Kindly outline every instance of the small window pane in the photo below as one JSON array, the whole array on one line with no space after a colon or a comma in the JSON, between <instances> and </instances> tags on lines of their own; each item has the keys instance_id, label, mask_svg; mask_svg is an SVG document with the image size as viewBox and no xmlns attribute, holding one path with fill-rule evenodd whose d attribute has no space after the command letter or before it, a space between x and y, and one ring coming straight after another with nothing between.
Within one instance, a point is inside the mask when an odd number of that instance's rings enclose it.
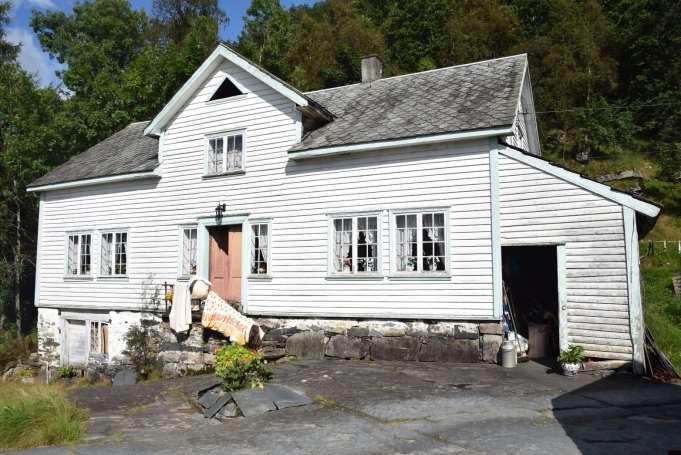
<instances>
[{"instance_id":1,"label":"small window pane","mask_svg":"<svg viewBox=\"0 0 681 455\"><path fill-rule=\"evenodd\" d=\"M197 228L184 228L182 238L182 268L181 275L187 277L196 274L197 264L196 254L197 248Z\"/></svg>"},{"instance_id":2,"label":"small window pane","mask_svg":"<svg viewBox=\"0 0 681 455\"><path fill-rule=\"evenodd\" d=\"M102 235L101 255L100 264L100 273L103 275L111 275L113 272L112 266L113 244L113 233L106 233Z\"/></svg>"},{"instance_id":3,"label":"small window pane","mask_svg":"<svg viewBox=\"0 0 681 455\"><path fill-rule=\"evenodd\" d=\"M358 272L374 272L378 271L377 245L378 239L378 233L376 229L377 223L377 217L357 217L358 232L357 237L357 254L358 258L357 269Z\"/></svg>"},{"instance_id":4,"label":"small window pane","mask_svg":"<svg viewBox=\"0 0 681 455\"><path fill-rule=\"evenodd\" d=\"M445 240L444 217L444 213L423 214L423 227L422 231L423 249L423 254L422 271L427 272L438 272L445 271Z\"/></svg>"},{"instance_id":5,"label":"small window pane","mask_svg":"<svg viewBox=\"0 0 681 455\"><path fill-rule=\"evenodd\" d=\"M223 172L224 150L224 142L222 138L218 138L214 139L209 139L209 155L208 174L219 174Z\"/></svg>"},{"instance_id":6,"label":"small window pane","mask_svg":"<svg viewBox=\"0 0 681 455\"><path fill-rule=\"evenodd\" d=\"M397 250L396 254L397 264L397 271L417 271L418 267L417 222L417 215L411 214L409 215L399 215L395 218L398 220L402 218L402 222L397 221Z\"/></svg>"},{"instance_id":7,"label":"small window pane","mask_svg":"<svg viewBox=\"0 0 681 455\"><path fill-rule=\"evenodd\" d=\"M81 241L80 250L80 275L89 275L91 270L91 234L81 235L80 243Z\"/></svg>"},{"instance_id":8,"label":"small window pane","mask_svg":"<svg viewBox=\"0 0 681 455\"><path fill-rule=\"evenodd\" d=\"M253 224L251 230L251 274L262 275L266 275L268 272L268 251L269 245L268 232L268 228L267 224Z\"/></svg>"},{"instance_id":9,"label":"small window pane","mask_svg":"<svg viewBox=\"0 0 681 455\"><path fill-rule=\"evenodd\" d=\"M352 242L352 218L334 219L334 268L335 272L345 273L349 273L353 272Z\"/></svg>"}]
</instances>

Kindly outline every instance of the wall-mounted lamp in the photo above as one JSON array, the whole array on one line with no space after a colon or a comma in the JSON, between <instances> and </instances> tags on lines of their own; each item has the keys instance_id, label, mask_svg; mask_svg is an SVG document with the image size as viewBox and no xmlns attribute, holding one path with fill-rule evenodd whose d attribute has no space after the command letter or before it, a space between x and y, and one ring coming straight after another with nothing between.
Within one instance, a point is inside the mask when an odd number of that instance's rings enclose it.
<instances>
[{"instance_id":1,"label":"wall-mounted lamp","mask_svg":"<svg viewBox=\"0 0 681 455\"><path fill-rule=\"evenodd\" d=\"M226 204L224 203L219 203L215 208L215 214L217 219L223 218L222 217L223 214L226 210Z\"/></svg>"}]
</instances>

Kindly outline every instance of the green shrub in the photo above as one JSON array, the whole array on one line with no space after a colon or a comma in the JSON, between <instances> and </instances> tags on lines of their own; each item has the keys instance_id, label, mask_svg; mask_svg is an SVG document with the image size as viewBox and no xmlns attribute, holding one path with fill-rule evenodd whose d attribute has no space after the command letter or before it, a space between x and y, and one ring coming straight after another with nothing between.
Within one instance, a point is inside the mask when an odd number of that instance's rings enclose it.
<instances>
[{"instance_id":1,"label":"green shrub","mask_svg":"<svg viewBox=\"0 0 681 455\"><path fill-rule=\"evenodd\" d=\"M140 380L147 380L159 370L158 363L159 365L158 357L161 341L160 335L158 331L155 327L155 321L142 320L140 325L135 325L130 327L125 336L126 344L126 350L122 352L128 356L130 360L135 367Z\"/></svg>"},{"instance_id":2,"label":"green shrub","mask_svg":"<svg viewBox=\"0 0 681 455\"><path fill-rule=\"evenodd\" d=\"M258 352L250 350L242 346L232 344L221 348L215 353L215 374L223 380L224 387L228 390L236 390L249 387L251 388L261 386L270 379L272 375L262 357Z\"/></svg>"},{"instance_id":3,"label":"green shrub","mask_svg":"<svg viewBox=\"0 0 681 455\"><path fill-rule=\"evenodd\" d=\"M557 360L560 363L579 363L583 361L584 357L584 351L583 347L575 345L569 345L567 350L562 350Z\"/></svg>"},{"instance_id":4,"label":"green shrub","mask_svg":"<svg viewBox=\"0 0 681 455\"><path fill-rule=\"evenodd\" d=\"M65 365L57 369L57 373L60 378L71 378L75 376L76 372L74 368L70 365Z\"/></svg>"},{"instance_id":5,"label":"green shrub","mask_svg":"<svg viewBox=\"0 0 681 455\"><path fill-rule=\"evenodd\" d=\"M86 411L73 405L68 399L64 388L56 384L49 385L37 384L0 383L0 449L18 449L75 442L83 437L88 416Z\"/></svg>"},{"instance_id":6,"label":"green shrub","mask_svg":"<svg viewBox=\"0 0 681 455\"><path fill-rule=\"evenodd\" d=\"M9 362L19 360L26 360L29 356L29 355L37 350L37 337L35 333L21 337L17 335L15 331L6 331L0 330L0 371L5 369L5 367Z\"/></svg>"}]
</instances>

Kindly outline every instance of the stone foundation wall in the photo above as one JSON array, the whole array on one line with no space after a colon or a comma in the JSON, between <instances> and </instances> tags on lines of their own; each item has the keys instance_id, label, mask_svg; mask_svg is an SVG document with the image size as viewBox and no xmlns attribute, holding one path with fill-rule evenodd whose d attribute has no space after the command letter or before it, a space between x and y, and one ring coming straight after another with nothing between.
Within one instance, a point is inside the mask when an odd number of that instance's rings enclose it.
<instances>
[{"instance_id":1,"label":"stone foundation wall","mask_svg":"<svg viewBox=\"0 0 681 455\"><path fill-rule=\"evenodd\" d=\"M263 318L256 321L265 331L262 350L266 358L274 360L290 356L305 359L319 359L327 357L354 359L459 362L496 362L502 340L502 328L500 323L421 321L350 320L346 319L283 319Z\"/></svg>"},{"instance_id":2,"label":"stone foundation wall","mask_svg":"<svg viewBox=\"0 0 681 455\"><path fill-rule=\"evenodd\" d=\"M423 321L321 319L260 318L256 320L265 333L261 348L266 359L270 361L295 358L304 359L320 359L326 357L347 359L394 360L436 362L496 362L502 339L502 324L482 322ZM205 329L198 323L193 324L190 332L176 334L158 316L136 312L119 312L111 311L110 356L90 357L89 369L108 373L130 363L122 353L125 349L124 335L131 325L139 324L141 319L152 320L160 338L159 358L164 376L172 377L212 370L215 360L214 351L230 342L221 334ZM39 351L42 362L49 362L52 367L58 366L61 347L59 310L40 308L38 317Z\"/></svg>"}]
</instances>

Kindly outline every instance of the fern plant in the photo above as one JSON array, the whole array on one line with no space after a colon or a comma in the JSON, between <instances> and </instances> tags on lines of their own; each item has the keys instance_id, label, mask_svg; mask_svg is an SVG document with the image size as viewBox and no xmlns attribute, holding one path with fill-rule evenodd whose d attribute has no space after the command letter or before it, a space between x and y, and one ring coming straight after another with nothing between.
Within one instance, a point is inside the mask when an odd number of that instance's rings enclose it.
<instances>
[{"instance_id":1,"label":"fern plant","mask_svg":"<svg viewBox=\"0 0 681 455\"><path fill-rule=\"evenodd\" d=\"M569 345L567 350L562 350L558 358L558 362L562 364L570 364L581 363L584 358L584 350L582 346L573 345Z\"/></svg>"}]
</instances>

